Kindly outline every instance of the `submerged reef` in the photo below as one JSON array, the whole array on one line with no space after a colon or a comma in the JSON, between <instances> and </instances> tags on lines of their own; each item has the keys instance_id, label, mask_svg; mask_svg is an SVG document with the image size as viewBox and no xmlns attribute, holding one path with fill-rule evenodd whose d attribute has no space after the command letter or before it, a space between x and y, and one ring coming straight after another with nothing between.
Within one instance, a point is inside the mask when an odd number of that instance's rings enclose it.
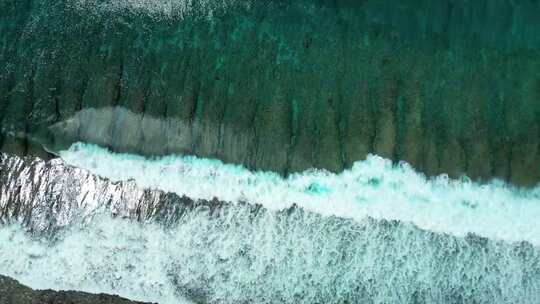
<instances>
[{"instance_id":1,"label":"submerged reef","mask_svg":"<svg viewBox=\"0 0 540 304\"><path fill-rule=\"evenodd\" d=\"M477 304L540 303L540 43L540 1L534 0L98 0L0 0L0 304L97 304L136 303L126 299L173 304L281 303L300 304L473 303Z\"/></svg>"},{"instance_id":2,"label":"submerged reef","mask_svg":"<svg viewBox=\"0 0 540 304\"><path fill-rule=\"evenodd\" d=\"M540 2L500 0L389 1L317 0L279 1L229 0L136 1L130 0L0 0L0 146L2 151L45 156L41 144L54 153L79 140L102 145L115 151L155 155L178 153L217 158L227 162L286 174L314 167L337 172L372 153L397 161L404 160L429 175L447 173L451 176L467 175L476 179L500 178L519 185L534 185L540 180Z\"/></svg>"}]
</instances>

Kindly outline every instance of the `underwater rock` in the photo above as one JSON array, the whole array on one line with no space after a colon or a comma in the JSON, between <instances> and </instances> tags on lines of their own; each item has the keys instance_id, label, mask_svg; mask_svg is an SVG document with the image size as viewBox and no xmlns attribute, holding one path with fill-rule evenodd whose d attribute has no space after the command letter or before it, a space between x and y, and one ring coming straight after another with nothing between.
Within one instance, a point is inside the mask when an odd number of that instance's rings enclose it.
<instances>
[{"instance_id":1,"label":"underwater rock","mask_svg":"<svg viewBox=\"0 0 540 304\"><path fill-rule=\"evenodd\" d=\"M116 296L101 294L100 295L81 292L71 291L34 290L21 284L15 280L5 276L0 275L0 304L143 304L143 302L138 302L132 301Z\"/></svg>"}]
</instances>

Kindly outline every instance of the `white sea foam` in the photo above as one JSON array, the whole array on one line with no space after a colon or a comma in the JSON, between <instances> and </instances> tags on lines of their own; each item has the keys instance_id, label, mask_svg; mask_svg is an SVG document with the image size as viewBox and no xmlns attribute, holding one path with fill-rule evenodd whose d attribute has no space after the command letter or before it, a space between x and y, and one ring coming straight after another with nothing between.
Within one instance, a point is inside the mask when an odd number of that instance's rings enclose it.
<instances>
[{"instance_id":1,"label":"white sea foam","mask_svg":"<svg viewBox=\"0 0 540 304\"><path fill-rule=\"evenodd\" d=\"M92 208L92 215L67 221L52 239L37 239L17 224L0 227L0 273L11 276L34 288L70 289L118 294L131 299L171 304L192 300L197 303L415 303L538 303L540 294L538 231L538 189L518 190L497 182L481 186L466 180L426 179L406 165L393 167L390 162L373 156L338 175L320 171L309 171L285 179L273 173L251 172L239 166L225 165L219 161L177 156L149 159L133 155L112 153L93 145L77 144L61 154L64 161L116 180L134 179L140 186L167 190L197 198L209 199L215 196L223 200L261 203L269 210L280 210L295 203L312 212L289 208L286 212L274 212L239 204L221 204L215 209L202 205L184 206L186 210L170 209L179 212L174 224L161 225L157 214L155 222L130 220L121 214L111 219L109 209ZM36 188L34 196L46 191L55 194L37 199L35 203L64 202L94 201L95 205L115 209L115 203L140 203L140 190L132 183L113 184L93 178L84 170L67 170L60 160L55 160L50 177L38 188L24 182L31 174L13 175L24 193ZM490 239L525 240L534 244L498 242ZM382 219L397 219L414 224L372 220L366 216ZM464 235L471 231L489 237L489 240ZM153 204L152 195L141 203ZM42 161L28 166L44 166ZM124 198L111 201L111 195ZM430 233L425 229L446 233Z\"/></svg>"},{"instance_id":2,"label":"white sea foam","mask_svg":"<svg viewBox=\"0 0 540 304\"><path fill-rule=\"evenodd\" d=\"M17 225L0 227L0 273L16 278L26 285L36 289L74 290L96 293L118 294L133 300L148 301L170 304L190 303L176 294L167 277L167 272L163 271L163 266L169 257L161 252L165 244L163 236L155 225L147 225L143 229L135 223L127 221L116 221L109 219L95 222L91 225L73 231L55 245L32 238Z\"/></svg>"},{"instance_id":3,"label":"white sea foam","mask_svg":"<svg viewBox=\"0 0 540 304\"><path fill-rule=\"evenodd\" d=\"M540 186L533 189L518 189L499 181L481 185L464 178L456 180L441 176L430 180L406 164L395 166L388 160L372 155L364 161L356 162L352 168L339 174L334 174L323 171L309 171L284 178L271 172L252 172L240 166L224 164L220 161L186 156L169 156L151 159L129 154L117 154L93 145L79 143L72 146L69 150L60 152L60 156L70 165L84 168L115 181L134 179L142 187L167 191L197 199L211 199L215 197L223 201L259 203L271 210L278 210L297 204L305 209L329 216L335 216L361 220L368 216L377 219L398 220L412 223L422 229L459 236L473 233L492 239L510 241L527 241L540 246L540 226L536 223L540 215Z\"/></svg>"},{"instance_id":4,"label":"white sea foam","mask_svg":"<svg viewBox=\"0 0 540 304\"><path fill-rule=\"evenodd\" d=\"M221 0L217 1L211 0L106 0L102 1L90 0L72 0L71 5L78 9L93 13L113 12L124 13L144 14L158 18L181 18L187 15L195 13L207 17L211 18L214 11L219 10L227 9L232 6L242 4L245 7L249 7L249 2L244 0L241 4L238 0Z\"/></svg>"},{"instance_id":5,"label":"white sea foam","mask_svg":"<svg viewBox=\"0 0 540 304\"><path fill-rule=\"evenodd\" d=\"M537 304L540 300L540 267L538 250L525 243L513 245L483 240L476 237L458 238L425 232L409 224L399 224L367 219L359 223L299 211L292 213L253 212L245 206L227 205L214 211L204 208L188 211L176 226L167 228L151 223L141 224L121 218L97 217L83 225L73 225L61 235L59 242L49 243L33 239L18 226L0 227L0 273L7 274L34 288L72 289L120 294L125 297L168 304L180 304L187 298L197 303L289 303L293 304L332 303L419 303L457 303L501 304L510 303Z\"/></svg>"}]
</instances>

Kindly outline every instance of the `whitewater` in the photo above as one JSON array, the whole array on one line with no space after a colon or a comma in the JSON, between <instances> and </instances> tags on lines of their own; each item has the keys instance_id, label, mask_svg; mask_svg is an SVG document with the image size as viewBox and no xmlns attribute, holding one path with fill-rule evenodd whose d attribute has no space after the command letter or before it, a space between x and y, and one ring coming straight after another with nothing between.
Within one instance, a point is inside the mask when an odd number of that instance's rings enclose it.
<instances>
[{"instance_id":1,"label":"whitewater","mask_svg":"<svg viewBox=\"0 0 540 304\"><path fill-rule=\"evenodd\" d=\"M252 172L239 165L224 164L220 161L189 156L170 156L150 158L129 154L114 153L95 145L76 143L68 150L60 152L60 156L67 164L88 170L93 173L114 181L133 180L141 187L166 191L196 199L218 199L223 201L257 203L271 210L280 210L295 204L305 209L327 216L335 216L360 220L368 217L412 223L422 229L459 236L471 233L492 239L512 242L525 241L540 246L540 225L535 225L540 215L540 186L530 189L518 188L497 180L482 184L472 181L466 177L459 179L451 179L444 175L428 179L405 162L395 165L389 160L370 154L366 160L356 162L351 169L336 174L321 170L313 170L291 175L286 178L271 172Z\"/></svg>"},{"instance_id":2,"label":"whitewater","mask_svg":"<svg viewBox=\"0 0 540 304\"><path fill-rule=\"evenodd\" d=\"M48 163L38 160L4 160L8 182L0 192L0 205L9 203L9 195L20 195L31 213L21 221L9 221L0 228L0 271L34 288L70 289L118 294L130 299L165 303L538 303L540 299L540 229L536 223L540 213L540 188L517 188L499 181L480 184L466 178L452 179L443 176L427 178L405 163L397 164L373 155L338 174L316 169L285 177L269 172L252 172L240 166L225 164L220 161L180 155L153 158L115 153L94 145L78 143L58 154L62 157ZM59 226L48 235L27 229L33 219L37 224L51 222Z\"/></svg>"}]
</instances>

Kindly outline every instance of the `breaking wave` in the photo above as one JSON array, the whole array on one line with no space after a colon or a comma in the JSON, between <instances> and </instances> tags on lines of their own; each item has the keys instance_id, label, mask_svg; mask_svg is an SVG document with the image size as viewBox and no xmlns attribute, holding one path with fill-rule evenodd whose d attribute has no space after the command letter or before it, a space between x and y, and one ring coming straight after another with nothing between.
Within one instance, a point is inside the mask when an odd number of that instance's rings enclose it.
<instances>
[{"instance_id":1,"label":"breaking wave","mask_svg":"<svg viewBox=\"0 0 540 304\"><path fill-rule=\"evenodd\" d=\"M135 155L111 153L106 149L93 145L79 143L59 153L66 163L88 170L93 173L115 181L134 180L140 187L163 190L196 199L211 199L215 197L222 201L258 203L271 210L281 210L295 204L305 209L327 216L335 216L360 220L368 217L412 223L422 229L461 237L471 233L497 240L512 241L526 241L540 246L540 225L536 224L540 214L540 186L533 189L519 189L499 181L482 184L475 183L466 178L454 180L444 176L428 179L404 162L395 167L391 161L372 155L364 161L356 162L352 168L339 174L318 170L309 171L284 178L277 174L269 172L252 172L240 166L224 164L220 161L187 156L170 156L150 159Z\"/></svg>"},{"instance_id":2,"label":"breaking wave","mask_svg":"<svg viewBox=\"0 0 540 304\"><path fill-rule=\"evenodd\" d=\"M336 174L320 171L310 171L285 178L270 172L252 172L239 166L226 165L218 161L184 156L171 156L152 159L126 154L116 154L97 146L79 143L60 153L62 158L47 162L36 159L2 155L0 179L0 272L34 288L70 289L118 294L132 299L170 304L177 303L499 303L538 303L540 299L540 260L538 224L539 190L514 188L501 182L480 185L466 179L454 180L443 177L427 179L404 163L394 167L390 161L374 156L355 164L352 169Z\"/></svg>"}]
</instances>

